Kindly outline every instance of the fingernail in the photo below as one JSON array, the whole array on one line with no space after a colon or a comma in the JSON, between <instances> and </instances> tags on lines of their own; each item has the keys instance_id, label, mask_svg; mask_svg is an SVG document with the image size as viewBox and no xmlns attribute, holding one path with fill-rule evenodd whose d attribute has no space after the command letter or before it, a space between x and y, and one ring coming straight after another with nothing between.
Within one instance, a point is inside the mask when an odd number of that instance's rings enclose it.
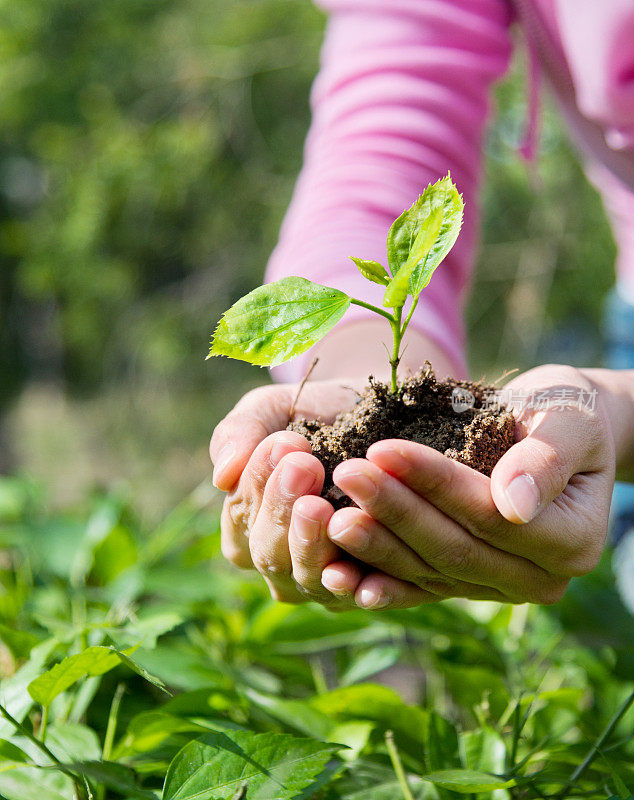
<instances>
[{"instance_id":1,"label":"fingernail","mask_svg":"<svg viewBox=\"0 0 634 800\"><path fill-rule=\"evenodd\" d=\"M222 473L234 457L236 450L235 443L229 442L222 447L218 454L218 456L214 463L212 482L218 489L218 480Z\"/></svg>"},{"instance_id":2,"label":"fingernail","mask_svg":"<svg viewBox=\"0 0 634 800\"><path fill-rule=\"evenodd\" d=\"M396 472L405 473L409 471L412 465L410 459L396 446L387 447L383 444L378 443L379 446L372 445L368 450L367 457L370 458L377 452L378 458L387 465L387 468Z\"/></svg>"},{"instance_id":3,"label":"fingernail","mask_svg":"<svg viewBox=\"0 0 634 800\"><path fill-rule=\"evenodd\" d=\"M280 485L287 494L300 496L308 493L313 486L315 479L313 473L304 467L293 462L283 463L280 481Z\"/></svg>"},{"instance_id":4,"label":"fingernail","mask_svg":"<svg viewBox=\"0 0 634 800\"><path fill-rule=\"evenodd\" d=\"M284 456L299 449L294 443L282 440L275 443L271 449L269 458L272 465L274 468L281 461Z\"/></svg>"},{"instance_id":5,"label":"fingernail","mask_svg":"<svg viewBox=\"0 0 634 800\"><path fill-rule=\"evenodd\" d=\"M391 599L382 592L377 592L374 590L366 588L362 588L359 594L359 598L357 605L365 609L379 609L388 606Z\"/></svg>"},{"instance_id":6,"label":"fingernail","mask_svg":"<svg viewBox=\"0 0 634 800\"><path fill-rule=\"evenodd\" d=\"M540 502L540 498L539 491L532 476L526 474L522 474L513 479L506 489L505 495L508 502L519 519L524 523L530 522L535 516L538 510Z\"/></svg>"},{"instance_id":7,"label":"fingernail","mask_svg":"<svg viewBox=\"0 0 634 800\"><path fill-rule=\"evenodd\" d=\"M343 474L334 476L336 485L348 494L362 501L367 501L372 499L378 492L378 486L367 474L359 472L344 472Z\"/></svg>"},{"instance_id":8,"label":"fingernail","mask_svg":"<svg viewBox=\"0 0 634 800\"><path fill-rule=\"evenodd\" d=\"M347 596L351 593L347 589L338 582L336 576L329 574L322 574L321 581L322 585L331 593L340 597Z\"/></svg>"},{"instance_id":9,"label":"fingernail","mask_svg":"<svg viewBox=\"0 0 634 800\"><path fill-rule=\"evenodd\" d=\"M320 521L306 516L295 511L293 518L293 526L296 537L301 541L307 544L313 543L319 540L322 529L322 525Z\"/></svg>"},{"instance_id":10,"label":"fingernail","mask_svg":"<svg viewBox=\"0 0 634 800\"><path fill-rule=\"evenodd\" d=\"M368 531L362 525L354 524L339 530L329 530L329 537L332 541L339 542L345 542L345 546L358 550L364 549L368 546L370 537Z\"/></svg>"}]
</instances>

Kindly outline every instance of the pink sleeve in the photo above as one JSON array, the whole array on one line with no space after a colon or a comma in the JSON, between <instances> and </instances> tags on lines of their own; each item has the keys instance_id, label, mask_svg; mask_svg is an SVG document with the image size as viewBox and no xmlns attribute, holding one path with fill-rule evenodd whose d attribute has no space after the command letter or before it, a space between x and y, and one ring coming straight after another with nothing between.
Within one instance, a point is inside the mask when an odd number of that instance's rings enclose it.
<instances>
[{"instance_id":1,"label":"pink sleeve","mask_svg":"<svg viewBox=\"0 0 634 800\"><path fill-rule=\"evenodd\" d=\"M455 247L423 295L412 323L442 346L464 372L463 296L473 264L478 224L477 194L479 186L483 133L489 110L490 84L506 71L510 55L510 6L503 0L324 0L320 4L331 13L322 52L322 67L312 90L313 122L306 142L304 165L265 276L268 283L288 275L299 275L381 305L381 288L364 280L348 259L349 255L386 262L386 233L392 221L415 200L425 186L450 171L466 202L464 229ZM307 355L274 370L275 378L295 381L304 372ZM372 313L353 306L341 325Z\"/></svg>"}]
</instances>

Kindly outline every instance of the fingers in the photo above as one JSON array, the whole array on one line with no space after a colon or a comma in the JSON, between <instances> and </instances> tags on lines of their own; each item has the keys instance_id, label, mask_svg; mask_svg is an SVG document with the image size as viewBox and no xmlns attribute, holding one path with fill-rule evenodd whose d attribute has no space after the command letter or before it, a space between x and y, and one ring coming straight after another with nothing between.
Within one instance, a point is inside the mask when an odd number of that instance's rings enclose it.
<instances>
[{"instance_id":1,"label":"fingers","mask_svg":"<svg viewBox=\"0 0 634 800\"><path fill-rule=\"evenodd\" d=\"M362 580L357 589L355 595L356 602L359 607L368 610L386 610L411 608L424 603L437 602L439 597L414 585L380 573L371 573Z\"/></svg>"},{"instance_id":2,"label":"fingers","mask_svg":"<svg viewBox=\"0 0 634 800\"><path fill-rule=\"evenodd\" d=\"M497 589L512 602L525 601L547 603L565 584L552 578L547 572L529 561L491 546L475 537L431 504L375 465L363 459L354 459L338 466L334 473L334 482L344 491L368 514L394 533L429 565L448 577Z\"/></svg>"},{"instance_id":3,"label":"fingers","mask_svg":"<svg viewBox=\"0 0 634 800\"><path fill-rule=\"evenodd\" d=\"M324 469L319 459L305 452L297 452L286 455L274 470L265 486L259 511L250 533L249 542L252 559L255 567L265 577L275 599L296 602L298 593L292 575L292 564L289 547L288 537L294 503L303 495L320 494L323 485Z\"/></svg>"},{"instance_id":4,"label":"fingers","mask_svg":"<svg viewBox=\"0 0 634 800\"><path fill-rule=\"evenodd\" d=\"M414 607L422 603L437 601L442 598L423 591L417 586L383 573L372 571L366 574L356 562L340 561L328 565L324 570L321 581L332 593L342 597L351 597L356 607L368 610L385 610Z\"/></svg>"},{"instance_id":5,"label":"fingers","mask_svg":"<svg viewBox=\"0 0 634 800\"><path fill-rule=\"evenodd\" d=\"M321 579L324 568L329 564L337 560L340 555L339 549L326 535L327 525L333 513L333 506L321 497L306 496L298 498L293 507L289 535L289 547L293 577L300 591L306 594L307 598L319 601L324 599L333 600L332 595L322 584Z\"/></svg>"},{"instance_id":6,"label":"fingers","mask_svg":"<svg viewBox=\"0 0 634 800\"><path fill-rule=\"evenodd\" d=\"M246 394L235 407L215 428L210 445L210 454L214 467L213 480L215 487L228 492L234 487L256 446L268 435L276 431L283 431L289 423L289 413L298 389L294 384L260 387ZM328 422L333 420L340 411L353 405L355 401L355 391L349 386L342 386L338 380L337 381L308 382L302 390L295 413L296 417L318 418Z\"/></svg>"},{"instance_id":7,"label":"fingers","mask_svg":"<svg viewBox=\"0 0 634 800\"><path fill-rule=\"evenodd\" d=\"M346 508L338 511L331 517L328 529L328 536L344 550L356 558L388 575L413 584L436 596L437 601L448 597L463 597L501 601L505 599L501 593L492 588L449 578L433 568L389 530L359 508Z\"/></svg>"},{"instance_id":8,"label":"fingers","mask_svg":"<svg viewBox=\"0 0 634 800\"><path fill-rule=\"evenodd\" d=\"M429 447L405 440L396 439L382 441L372 445L367 451L367 460L379 467L426 500L473 535L494 546L523 557L533 552L534 544L528 532L518 540L515 527L500 514L491 496L491 482L489 478L465 465L455 461Z\"/></svg>"},{"instance_id":9,"label":"fingers","mask_svg":"<svg viewBox=\"0 0 634 800\"><path fill-rule=\"evenodd\" d=\"M529 421L528 435L512 447L500 460L493 471L491 479L491 491L494 502L502 515L514 524L526 524L536 517L542 510L563 492L572 476L580 472L586 473L605 468L600 455L602 451L602 431L595 417L569 408L537 415Z\"/></svg>"},{"instance_id":10,"label":"fingers","mask_svg":"<svg viewBox=\"0 0 634 800\"><path fill-rule=\"evenodd\" d=\"M254 523L262 501L262 497L266 483L274 469L284 456L292 452L310 452L310 444L301 435L288 431L272 434L259 444L250 458L240 477L238 484L225 500L221 517L221 547L223 555L236 566L247 569L253 567L247 536L250 528Z\"/></svg>"},{"instance_id":11,"label":"fingers","mask_svg":"<svg viewBox=\"0 0 634 800\"><path fill-rule=\"evenodd\" d=\"M607 526L607 508L601 499L603 476L594 474L584 494L574 490L571 482L557 502L544 509L533 522L520 528L502 515L496 506L491 493L492 481L485 476L425 446L402 440L385 440L369 447L367 458L440 510L473 536L497 549L533 562L554 575L569 577L587 572L596 559L596 541L605 539L596 535L596 528ZM503 458L507 458L518 448L516 443ZM577 495L586 500L581 506L577 501ZM609 491L603 491L604 498L609 496ZM581 481L582 476L578 475L574 479Z\"/></svg>"},{"instance_id":12,"label":"fingers","mask_svg":"<svg viewBox=\"0 0 634 800\"><path fill-rule=\"evenodd\" d=\"M328 526L328 537L348 553L371 567L377 568L404 580L419 584L426 580L437 578L442 579L442 575L428 564L404 542L393 534L385 527L359 508L344 508L334 512Z\"/></svg>"},{"instance_id":13,"label":"fingers","mask_svg":"<svg viewBox=\"0 0 634 800\"><path fill-rule=\"evenodd\" d=\"M419 495L432 502L435 506L464 527L474 520L486 525L503 521L490 497L490 481L487 477L465 465L448 458L443 454L429 447L409 441L398 439L392 439L375 443L368 450L366 459L406 485Z\"/></svg>"},{"instance_id":14,"label":"fingers","mask_svg":"<svg viewBox=\"0 0 634 800\"><path fill-rule=\"evenodd\" d=\"M337 597L349 599L353 599L357 589L366 572L360 565L352 561L344 560L339 560L331 563L324 568L321 579L322 585L331 593Z\"/></svg>"},{"instance_id":15,"label":"fingers","mask_svg":"<svg viewBox=\"0 0 634 800\"><path fill-rule=\"evenodd\" d=\"M265 386L248 393L239 402L236 406L215 428L210 444L210 456L214 466L213 482L216 487L224 491L228 491L235 486L242 472L258 444L272 432L284 430L288 423L288 410L292 401L290 388L286 386Z\"/></svg>"},{"instance_id":16,"label":"fingers","mask_svg":"<svg viewBox=\"0 0 634 800\"><path fill-rule=\"evenodd\" d=\"M248 539L243 531L242 526L235 525L236 506L231 504L231 498L226 498L223 504L220 523L221 527L221 551L224 557L235 566L241 569L250 569L254 568L251 557Z\"/></svg>"}]
</instances>

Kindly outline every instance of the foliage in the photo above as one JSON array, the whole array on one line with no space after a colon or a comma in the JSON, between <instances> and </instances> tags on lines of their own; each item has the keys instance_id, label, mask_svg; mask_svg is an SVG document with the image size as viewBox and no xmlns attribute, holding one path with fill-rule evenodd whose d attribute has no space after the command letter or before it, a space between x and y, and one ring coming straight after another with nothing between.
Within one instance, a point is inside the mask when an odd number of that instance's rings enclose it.
<instances>
[{"instance_id":1,"label":"foliage","mask_svg":"<svg viewBox=\"0 0 634 800\"><path fill-rule=\"evenodd\" d=\"M607 572L575 582L567 597L551 611L535 607L449 601L403 612L352 612L334 615L315 605L291 606L271 602L261 581L227 566L220 557L214 496L199 489L152 530L143 529L131 508L115 495L93 497L82 513L50 514L42 504L40 493L27 483L0 481L0 533L3 593L0 597L0 704L0 795L10 800L68 800L71 796L136 800L218 799L289 800L448 800L465 796L485 800L512 800L626 797L634 788L634 726L630 655L633 623L601 581L610 581ZM587 642L569 626L589 597L610 604L610 632L598 625ZM398 663L409 666L399 685L410 701L377 679L379 672Z\"/></svg>"},{"instance_id":2,"label":"foliage","mask_svg":"<svg viewBox=\"0 0 634 800\"><path fill-rule=\"evenodd\" d=\"M359 305L386 318L390 324L393 338L391 390L397 392L397 369L400 359L401 342L423 289L429 284L435 270L454 245L461 228L463 217L463 200L448 175L425 189L422 195L394 221L387 234L387 256L392 279L380 263L351 257L361 274L369 281L385 286L383 304L391 313L332 288L319 285L299 277L289 277L257 288L239 300L224 314L213 335L208 356L228 356L261 366L276 366L306 351L327 334L342 317L351 304ZM401 313L409 295L412 305L403 321Z\"/></svg>"}]
</instances>

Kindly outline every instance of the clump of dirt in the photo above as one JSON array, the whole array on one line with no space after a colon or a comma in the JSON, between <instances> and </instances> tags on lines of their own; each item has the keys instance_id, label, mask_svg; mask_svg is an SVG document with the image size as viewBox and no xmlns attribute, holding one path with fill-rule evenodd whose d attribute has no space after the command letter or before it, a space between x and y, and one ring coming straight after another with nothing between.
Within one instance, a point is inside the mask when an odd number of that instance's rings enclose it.
<instances>
[{"instance_id":1,"label":"clump of dirt","mask_svg":"<svg viewBox=\"0 0 634 800\"><path fill-rule=\"evenodd\" d=\"M337 508L352 505L352 501L332 483L332 473L337 464L351 458L365 457L368 448L375 442L395 438L409 440L426 445L489 476L498 460L514 443L515 419L509 411L497 408L489 401L494 395L494 387L481 383L451 380L437 381L428 363L424 368L404 381L396 394L392 394L388 386L370 377L368 385L354 408L339 415L331 425L304 419L289 423L288 429L298 432L311 442L313 454L323 462L326 473L323 495Z\"/></svg>"}]
</instances>

